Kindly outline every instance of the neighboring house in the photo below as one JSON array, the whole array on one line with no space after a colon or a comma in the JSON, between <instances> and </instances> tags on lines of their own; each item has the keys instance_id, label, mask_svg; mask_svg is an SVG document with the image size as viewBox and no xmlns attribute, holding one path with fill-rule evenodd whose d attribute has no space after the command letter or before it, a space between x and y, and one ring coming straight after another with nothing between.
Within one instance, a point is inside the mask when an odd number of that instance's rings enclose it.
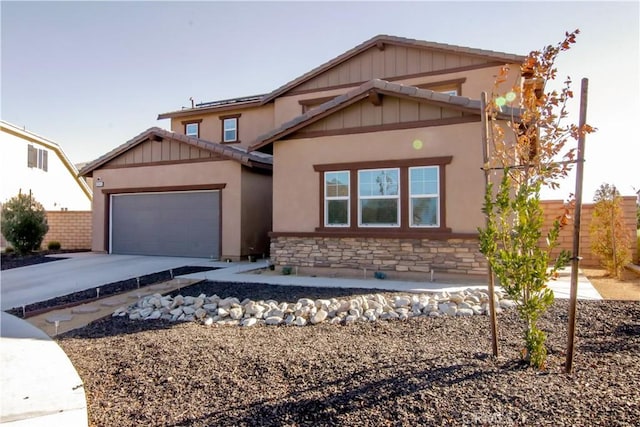
<instances>
[{"instance_id":1,"label":"neighboring house","mask_svg":"<svg viewBox=\"0 0 640 427\"><path fill-rule=\"evenodd\" d=\"M135 201L125 208L114 207L125 194L190 190L206 184L219 192L222 217L203 220L222 226L222 259L266 252L270 236L270 257L278 265L344 267L407 271L448 271L474 273L485 272L484 258L478 253L477 228L485 222L481 210L484 190L479 94L492 89L494 78L505 63L518 67L525 57L516 55L382 35L369 40L268 94L199 104L191 108L160 114L159 119L171 119L171 131L150 130L81 170L82 175L94 177L94 250L115 251L120 220L145 213L146 206ZM137 240L156 241L146 253L159 253L166 222L141 234L135 234L136 224L130 225ZM257 228L262 234L249 244L246 236L258 236ZM235 153L241 153L246 163L238 162ZM206 157L218 152L217 163ZM188 205L194 210L203 210L198 203ZM95 187L101 178L103 189ZM170 149L171 143L183 148ZM211 205L206 212L219 209Z\"/></svg>"},{"instance_id":2,"label":"neighboring house","mask_svg":"<svg viewBox=\"0 0 640 427\"><path fill-rule=\"evenodd\" d=\"M37 201L41 203L47 211L87 211L91 209L92 192L85 180L79 177L77 169L65 154L60 145L48 139L4 121L0 121L0 143L1 147L0 166L1 181L0 188L0 204L15 196L21 191L25 193L31 192Z\"/></svg>"},{"instance_id":3,"label":"neighboring house","mask_svg":"<svg viewBox=\"0 0 640 427\"><path fill-rule=\"evenodd\" d=\"M259 153L251 154L239 147L219 144L157 128L151 128L82 168L80 175L92 177L94 186L92 250L110 253L202 257L217 259L238 259L246 255L260 255L268 252L268 232L271 226L271 156Z\"/></svg>"}]
</instances>

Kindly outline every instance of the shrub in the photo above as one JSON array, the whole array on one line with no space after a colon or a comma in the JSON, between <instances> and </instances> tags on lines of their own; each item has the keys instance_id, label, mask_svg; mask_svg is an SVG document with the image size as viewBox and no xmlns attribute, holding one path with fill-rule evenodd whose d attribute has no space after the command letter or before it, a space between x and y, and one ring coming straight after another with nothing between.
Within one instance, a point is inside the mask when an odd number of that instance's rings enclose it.
<instances>
[{"instance_id":1,"label":"shrub","mask_svg":"<svg viewBox=\"0 0 640 427\"><path fill-rule=\"evenodd\" d=\"M46 213L42 205L34 199L30 191L28 195L20 193L2 205L2 216L0 224L3 234L6 239L15 249L19 254L23 254L40 249L40 246L49 228L47 222Z\"/></svg>"},{"instance_id":2,"label":"shrub","mask_svg":"<svg viewBox=\"0 0 640 427\"><path fill-rule=\"evenodd\" d=\"M631 261L630 242L628 233L625 227L621 203L621 197L615 186L603 183L596 192L594 198L595 203L593 217L590 226L590 232L593 253L599 257L603 266L611 276L620 277L625 265Z\"/></svg>"},{"instance_id":3,"label":"shrub","mask_svg":"<svg viewBox=\"0 0 640 427\"><path fill-rule=\"evenodd\" d=\"M6 254L10 254L14 253L14 248L10 246L9 246L5 248L4 253Z\"/></svg>"},{"instance_id":4,"label":"shrub","mask_svg":"<svg viewBox=\"0 0 640 427\"><path fill-rule=\"evenodd\" d=\"M57 241L50 241L47 246L48 250L56 251L61 249L61 243Z\"/></svg>"}]
</instances>

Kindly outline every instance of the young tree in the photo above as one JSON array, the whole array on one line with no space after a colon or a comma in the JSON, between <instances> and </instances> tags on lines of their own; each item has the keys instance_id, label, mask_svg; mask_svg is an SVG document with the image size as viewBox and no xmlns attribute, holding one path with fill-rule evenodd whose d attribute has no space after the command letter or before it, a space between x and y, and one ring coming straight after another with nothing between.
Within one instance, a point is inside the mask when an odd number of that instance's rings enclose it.
<instances>
[{"instance_id":1,"label":"young tree","mask_svg":"<svg viewBox=\"0 0 640 427\"><path fill-rule=\"evenodd\" d=\"M47 223L46 212L41 204L34 199L30 191L28 195L21 192L2 205L0 227L5 238L19 254L25 254L39 249L44 238L49 228Z\"/></svg>"},{"instance_id":2,"label":"young tree","mask_svg":"<svg viewBox=\"0 0 640 427\"><path fill-rule=\"evenodd\" d=\"M590 225L591 246L593 253L599 257L603 265L611 276L619 277L625 265L631 261L630 239L624 223L620 194L614 185L603 183L596 192L594 196L594 209L592 221Z\"/></svg>"},{"instance_id":3,"label":"young tree","mask_svg":"<svg viewBox=\"0 0 640 427\"><path fill-rule=\"evenodd\" d=\"M556 79L557 71L554 65L558 54L569 49L580 31L565 34L565 40L554 46L547 46L541 51L532 51L520 68L521 81L505 93L500 91L501 85L507 80L508 68L503 68L497 77L491 102L487 105L487 113L492 121L490 132L491 158L484 167L502 175L498 188L490 184L485 195L483 211L487 217L486 228L479 228L480 250L486 257L501 286L516 303L519 314L525 323L525 347L522 353L525 360L533 367L544 368L546 358L545 335L536 325L540 316L553 302L554 296L546 284L571 258L565 250L552 261L550 254L556 243L560 227L566 223L566 217L558 217L546 236L546 248L539 245L542 238L543 214L540 204L540 191L543 186L558 188L560 179L567 176L573 164L575 149L566 149L566 143L572 139L577 140L581 132L591 132L595 130L586 124L581 130L576 124L563 125L563 120L568 117L567 104L572 97L571 80L568 76L560 90L547 90L547 84ZM511 119L506 124L496 121L498 113L511 115Z\"/></svg>"}]
</instances>

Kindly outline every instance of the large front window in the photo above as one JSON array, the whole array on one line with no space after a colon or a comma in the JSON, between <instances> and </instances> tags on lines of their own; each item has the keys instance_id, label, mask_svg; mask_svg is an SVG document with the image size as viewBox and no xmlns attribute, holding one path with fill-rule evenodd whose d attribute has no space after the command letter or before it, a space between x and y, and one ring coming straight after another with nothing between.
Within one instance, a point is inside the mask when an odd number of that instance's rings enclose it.
<instances>
[{"instance_id":1,"label":"large front window","mask_svg":"<svg viewBox=\"0 0 640 427\"><path fill-rule=\"evenodd\" d=\"M399 198L400 191L399 174L399 169L375 169L371 170L362 170L358 172L359 217L359 225L362 226L392 227L399 226L399 211L400 207Z\"/></svg>"},{"instance_id":2,"label":"large front window","mask_svg":"<svg viewBox=\"0 0 640 427\"><path fill-rule=\"evenodd\" d=\"M350 210L349 206L350 192L350 175L349 171L340 171L338 172L326 172L325 177L325 226L334 227L349 227L349 214Z\"/></svg>"},{"instance_id":3,"label":"large front window","mask_svg":"<svg viewBox=\"0 0 640 427\"><path fill-rule=\"evenodd\" d=\"M445 204L445 167L453 160L451 156L427 158L314 165L314 170L319 172L321 197L320 220L318 231L369 236L379 233L386 235L424 235L451 231L446 227Z\"/></svg>"}]
</instances>

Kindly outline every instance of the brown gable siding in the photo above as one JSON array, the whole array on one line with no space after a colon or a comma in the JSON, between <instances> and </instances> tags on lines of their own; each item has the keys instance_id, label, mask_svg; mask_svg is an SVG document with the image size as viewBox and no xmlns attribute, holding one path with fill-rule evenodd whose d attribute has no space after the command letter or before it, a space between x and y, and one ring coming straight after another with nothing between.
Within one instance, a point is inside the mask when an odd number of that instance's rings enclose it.
<instances>
[{"instance_id":1,"label":"brown gable siding","mask_svg":"<svg viewBox=\"0 0 640 427\"><path fill-rule=\"evenodd\" d=\"M389 96L383 96L381 106L375 106L367 99L362 100L316 122L311 124L288 138L305 137L311 133L328 132L335 133L340 130L347 131L365 127L391 125L424 121L429 121L436 125L438 120L464 117L462 112L436 105L417 102L407 99L397 98Z\"/></svg>"},{"instance_id":2,"label":"brown gable siding","mask_svg":"<svg viewBox=\"0 0 640 427\"><path fill-rule=\"evenodd\" d=\"M137 165L162 162L191 160L202 159L213 159L219 157L208 151L199 149L190 145L165 139L161 142L148 140L129 150L123 153L107 163L103 167L107 168L128 165Z\"/></svg>"},{"instance_id":3,"label":"brown gable siding","mask_svg":"<svg viewBox=\"0 0 640 427\"><path fill-rule=\"evenodd\" d=\"M392 80L412 75L437 72L464 67L485 65L493 66L494 62L486 58L476 57L454 53L448 53L400 46L388 45L382 51L374 46L343 63L336 66L300 85L291 91L287 95L327 89L332 87L350 85L356 85L372 79L379 79Z\"/></svg>"}]
</instances>

